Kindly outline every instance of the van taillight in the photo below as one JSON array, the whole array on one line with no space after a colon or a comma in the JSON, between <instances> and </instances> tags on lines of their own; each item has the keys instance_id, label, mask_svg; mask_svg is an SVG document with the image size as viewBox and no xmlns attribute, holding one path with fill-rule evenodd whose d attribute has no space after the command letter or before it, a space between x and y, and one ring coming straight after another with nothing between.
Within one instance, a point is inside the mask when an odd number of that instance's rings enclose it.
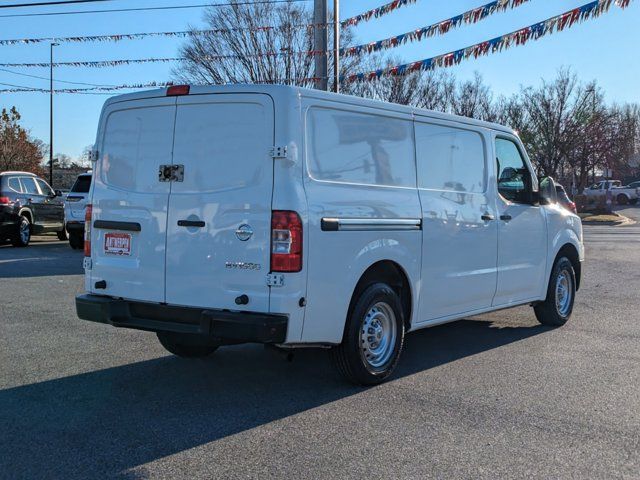
<instances>
[{"instance_id":1,"label":"van taillight","mask_svg":"<svg viewBox=\"0 0 640 480\"><path fill-rule=\"evenodd\" d=\"M92 209L92 204L87 204L85 211L85 217L84 240L84 257L91 257L91 231Z\"/></svg>"},{"instance_id":2,"label":"van taillight","mask_svg":"<svg viewBox=\"0 0 640 480\"><path fill-rule=\"evenodd\" d=\"M166 95L167 96L177 96L188 95L190 91L190 85L175 85L167 88Z\"/></svg>"},{"instance_id":3,"label":"van taillight","mask_svg":"<svg viewBox=\"0 0 640 480\"><path fill-rule=\"evenodd\" d=\"M12 203L10 198L5 196L0 196L0 205L8 205Z\"/></svg>"},{"instance_id":4,"label":"van taillight","mask_svg":"<svg viewBox=\"0 0 640 480\"><path fill-rule=\"evenodd\" d=\"M272 211L271 232L271 272L299 272L302 268L302 252L303 230L301 219L297 213L293 211L288 211L277 210Z\"/></svg>"}]
</instances>

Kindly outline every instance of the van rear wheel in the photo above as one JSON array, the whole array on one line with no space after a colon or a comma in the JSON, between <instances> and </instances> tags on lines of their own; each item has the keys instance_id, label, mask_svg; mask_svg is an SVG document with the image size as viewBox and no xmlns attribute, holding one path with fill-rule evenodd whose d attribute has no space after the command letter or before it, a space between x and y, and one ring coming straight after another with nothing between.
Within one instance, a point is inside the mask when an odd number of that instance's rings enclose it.
<instances>
[{"instance_id":1,"label":"van rear wheel","mask_svg":"<svg viewBox=\"0 0 640 480\"><path fill-rule=\"evenodd\" d=\"M568 321L572 313L575 298L576 286L575 273L572 262L566 257L560 257L555 263L548 286L547 297L544 301L534 306L535 315L541 324L549 326L562 326Z\"/></svg>"},{"instance_id":2,"label":"van rear wheel","mask_svg":"<svg viewBox=\"0 0 640 480\"><path fill-rule=\"evenodd\" d=\"M84 239L83 235L79 232L70 232L69 235L69 243L72 249L83 249L84 245Z\"/></svg>"},{"instance_id":3,"label":"van rear wheel","mask_svg":"<svg viewBox=\"0 0 640 480\"><path fill-rule=\"evenodd\" d=\"M342 343L332 349L332 355L339 372L351 382L362 385L373 385L381 383L391 375L399 360L404 340L404 322L402 305L398 296L391 287L383 283L376 283L366 288L358 297L347 321Z\"/></svg>"},{"instance_id":4,"label":"van rear wheel","mask_svg":"<svg viewBox=\"0 0 640 480\"><path fill-rule=\"evenodd\" d=\"M208 339L194 335L169 332L157 332L157 336L162 346L171 353L177 356L185 358L194 358L205 357L211 354L217 349L219 345L209 342Z\"/></svg>"}]
</instances>

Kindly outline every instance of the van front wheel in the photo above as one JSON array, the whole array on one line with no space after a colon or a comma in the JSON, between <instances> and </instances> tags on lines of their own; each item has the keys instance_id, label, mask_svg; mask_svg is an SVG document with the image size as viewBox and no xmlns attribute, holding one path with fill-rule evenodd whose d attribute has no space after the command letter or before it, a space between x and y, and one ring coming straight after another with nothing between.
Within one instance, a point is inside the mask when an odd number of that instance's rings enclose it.
<instances>
[{"instance_id":1,"label":"van front wheel","mask_svg":"<svg viewBox=\"0 0 640 480\"><path fill-rule=\"evenodd\" d=\"M342 343L332 349L332 356L339 371L351 382L363 385L373 385L381 383L391 375L399 360L404 340L404 324L403 311L399 297L390 286L383 283L377 283L368 287L359 295L347 320Z\"/></svg>"},{"instance_id":2,"label":"van front wheel","mask_svg":"<svg viewBox=\"0 0 640 480\"><path fill-rule=\"evenodd\" d=\"M171 353L177 356L185 358L192 358L205 357L213 353L218 347L218 345L210 343L194 335L174 333L175 332L157 332L157 336L162 346Z\"/></svg>"},{"instance_id":3,"label":"van front wheel","mask_svg":"<svg viewBox=\"0 0 640 480\"><path fill-rule=\"evenodd\" d=\"M575 271L571 262L567 257L560 257L556 262L553 269L548 287L546 300L534 306L535 314L539 322L544 325L551 326L562 326L567 322L571 315L573 309L576 289Z\"/></svg>"}]
</instances>

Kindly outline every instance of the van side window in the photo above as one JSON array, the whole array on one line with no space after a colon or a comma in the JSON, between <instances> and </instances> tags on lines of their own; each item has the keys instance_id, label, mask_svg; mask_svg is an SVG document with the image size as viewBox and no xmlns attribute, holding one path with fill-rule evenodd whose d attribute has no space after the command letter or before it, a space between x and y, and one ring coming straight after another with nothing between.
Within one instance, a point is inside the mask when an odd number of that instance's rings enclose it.
<instances>
[{"instance_id":1,"label":"van side window","mask_svg":"<svg viewBox=\"0 0 640 480\"><path fill-rule=\"evenodd\" d=\"M450 191L461 193L482 193L486 190L485 159L484 144L480 133L467 130L428 124L416 123L416 143L419 187L428 189Z\"/></svg>"},{"instance_id":2,"label":"van side window","mask_svg":"<svg viewBox=\"0 0 640 480\"><path fill-rule=\"evenodd\" d=\"M16 177L10 177L8 180L8 187L13 191L17 193L21 193L23 191L22 190L19 179Z\"/></svg>"},{"instance_id":3,"label":"van side window","mask_svg":"<svg viewBox=\"0 0 640 480\"><path fill-rule=\"evenodd\" d=\"M39 195L40 195L40 193L36 185L34 178L30 177L21 177L21 182L23 186L24 192L28 194Z\"/></svg>"},{"instance_id":4,"label":"van side window","mask_svg":"<svg viewBox=\"0 0 640 480\"><path fill-rule=\"evenodd\" d=\"M321 108L310 108L307 118L307 159L310 175L316 180L373 185L415 187L416 181L412 128L412 122L384 116Z\"/></svg>"},{"instance_id":5,"label":"van side window","mask_svg":"<svg viewBox=\"0 0 640 480\"><path fill-rule=\"evenodd\" d=\"M529 203L531 198L532 184L531 175L521 154L517 146L513 141L501 138L496 138L496 152L497 172L498 192L507 200L517 203Z\"/></svg>"}]
</instances>

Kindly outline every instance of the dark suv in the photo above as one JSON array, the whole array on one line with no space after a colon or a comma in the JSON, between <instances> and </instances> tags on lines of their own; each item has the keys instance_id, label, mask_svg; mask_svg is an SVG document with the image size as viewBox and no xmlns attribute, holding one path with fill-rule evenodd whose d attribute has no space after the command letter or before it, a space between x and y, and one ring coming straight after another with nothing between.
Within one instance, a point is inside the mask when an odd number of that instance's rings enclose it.
<instances>
[{"instance_id":1,"label":"dark suv","mask_svg":"<svg viewBox=\"0 0 640 480\"><path fill-rule=\"evenodd\" d=\"M66 234L64 222L64 211L63 200L60 192L54 192L50 186L42 179L31 173L25 172L1 172L0 177L0 241L10 240L13 245L19 247L27 246L32 234L56 232L60 240L66 239Z\"/></svg>"}]
</instances>

